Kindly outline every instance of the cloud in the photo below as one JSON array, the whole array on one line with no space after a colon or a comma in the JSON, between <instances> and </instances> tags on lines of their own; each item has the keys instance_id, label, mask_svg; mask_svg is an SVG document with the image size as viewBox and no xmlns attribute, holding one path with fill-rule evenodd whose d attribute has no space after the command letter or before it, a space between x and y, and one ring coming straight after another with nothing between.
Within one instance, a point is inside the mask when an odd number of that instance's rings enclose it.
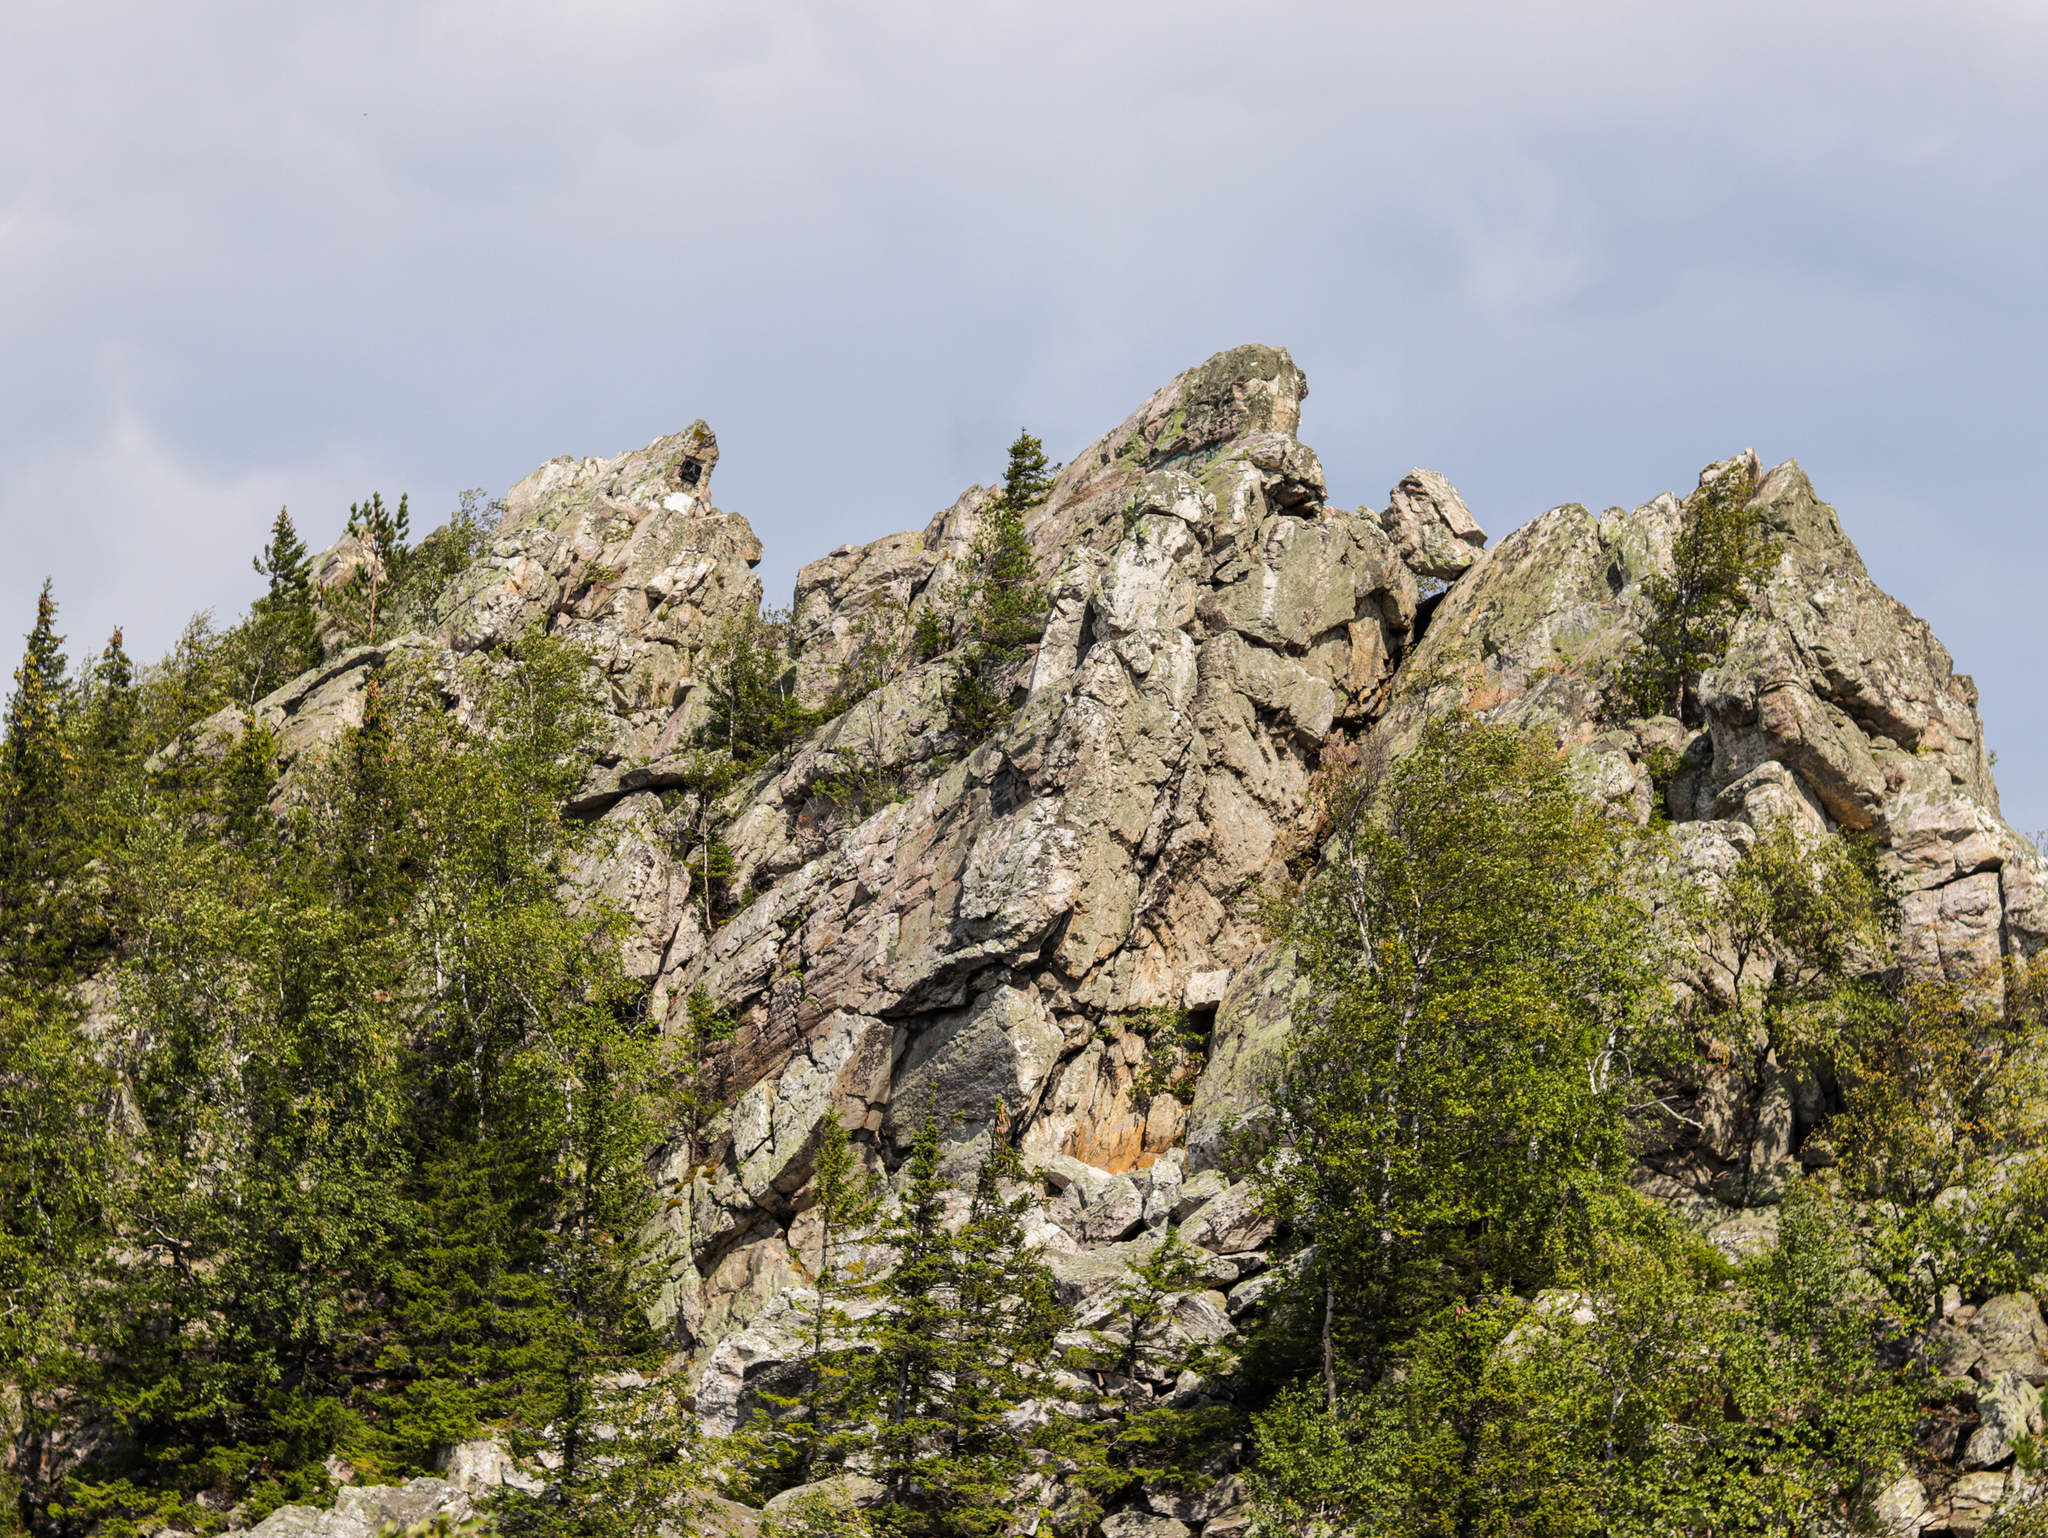
<instances>
[{"instance_id":1,"label":"cloud","mask_svg":"<svg viewBox=\"0 0 2048 1538\"><path fill-rule=\"evenodd\" d=\"M260 591L262 581L248 564L268 537L272 517L295 494L315 490L332 502L362 479L342 466L240 467L225 470L194 463L166 443L142 415L119 406L105 434L71 452L0 471L0 507L7 508L7 553L0 602L25 632L33 617L35 594L45 576L52 579L73 660L93 656L115 628L124 628L130 650L146 659L165 649L184 620L206 608L226 622Z\"/></svg>"},{"instance_id":2,"label":"cloud","mask_svg":"<svg viewBox=\"0 0 2048 1538\"><path fill-rule=\"evenodd\" d=\"M43 509L78 507L108 549L185 520L178 582L112 556L72 563L73 613L124 612L145 644L162 647L191 608L245 600L240 502L290 502L318 538L371 486L443 509L464 485L506 486L553 453L613 453L705 416L725 447L717 493L766 539L771 593L830 545L918 525L969 481L993 475L1019 422L1071 453L1179 368L1249 339L1289 345L1313 381L1305 428L1346 502L1376 501L1415 462L1450 472L1496 536L1556 501L1640 501L1740 443L1807 463L1894 592L1926 613L1983 681L2015 818L2048 823L2048 726L2026 659L2042 642L2032 603L1972 600L1973 573L2043 560L2029 442L2041 413L2048 21L2030 4L1824 4L1440 4L1004 3L376 3L300 6L104 3L7 7L0 50L14 65L0 136L0 570L46 566ZM81 489L86 464L141 465L118 515Z\"/></svg>"}]
</instances>

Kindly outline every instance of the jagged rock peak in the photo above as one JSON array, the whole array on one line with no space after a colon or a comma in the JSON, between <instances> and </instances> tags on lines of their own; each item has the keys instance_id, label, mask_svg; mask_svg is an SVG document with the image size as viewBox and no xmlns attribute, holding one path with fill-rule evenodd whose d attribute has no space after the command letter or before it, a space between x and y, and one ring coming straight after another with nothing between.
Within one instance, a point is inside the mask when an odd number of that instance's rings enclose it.
<instances>
[{"instance_id":1,"label":"jagged rock peak","mask_svg":"<svg viewBox=\"0 0 2048 1538\"><path fill-rule=\"evenodd\" d=\"M1416 467L1390 493L1390 506L1378 516L1407 566L1418 575L1448 583L1456 580L1477 561L1487 539L1450 480L1438 473Z\"/></svg>"}]
</instances>

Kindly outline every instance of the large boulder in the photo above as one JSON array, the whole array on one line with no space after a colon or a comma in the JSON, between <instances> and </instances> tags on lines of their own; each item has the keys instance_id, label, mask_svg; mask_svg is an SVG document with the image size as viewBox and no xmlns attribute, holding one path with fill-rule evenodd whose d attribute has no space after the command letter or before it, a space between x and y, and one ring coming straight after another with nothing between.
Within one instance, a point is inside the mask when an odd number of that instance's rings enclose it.
<instances>
[{"instance_id":1,"label":"large boulder","mask_svg":"<svg viewBox=\"0 0 2048 1538\"><path fill-rule=\"evenodd\" d=\"M1378 518L1404 563L1418 576L1446 583L1456 581L1476 562L1485 545L1486 537L1452 484L1439 473L1417 468L1404 477L1391 493L1389 506Z\"/></svg>"},{"instance_id":2,"label":"large boulder","mask_svg":"<svg viewBox=\"0 0 2048 1538\"><path fill-rule=\"evenodd\" d=\"M403 1529L444 1515L457 1524L471 1516L472 1507L468 1492L447 1480L424 1477L396 1486L353 1486L341 1488L331 1510L295 1504L278 1508L249 1530L253 1538L376 1538L388 1526Z\"/></svg>"},{"instance_id":3,"label":"large boulder","mask_svg":"<svg viewBox=\"0 0 2048 1538\"><path fill-rule=\"evenodd\" d=\"M1059 1060L1064 1037L1035 997L1015 988L999 987L979 996L967 1008L937 1014L913 1039L894 1080L884 1129L897 1149L908 1149L928 1114L935 1117L946 1141L955 1147L981 1145L1000 1116L1020 1122L1028 1120L1048 1075Z\"/></svg>"}]
</instances>

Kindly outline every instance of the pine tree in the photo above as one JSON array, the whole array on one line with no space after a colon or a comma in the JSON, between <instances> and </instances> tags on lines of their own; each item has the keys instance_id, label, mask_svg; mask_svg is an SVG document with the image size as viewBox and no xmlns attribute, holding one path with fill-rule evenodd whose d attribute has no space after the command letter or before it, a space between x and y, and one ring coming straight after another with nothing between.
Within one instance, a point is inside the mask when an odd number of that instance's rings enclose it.
<instances>
[{"instance_id":1,"label":"pine tree","mask_svg":"<svg viewBox=\"0 0 2048 1538\"><path fill-rule=\"evenodd\" d=\"M1011 446L1002 492L988 508L970 550L965 568L949 595L956 630L964 633L965 643L949 698L949 724L970 746L986 739L1009 718L1011 707L1007 693L1016 664L1043 635L1046 610L1045 587L1023 525L1027 512L1044 500L1052 485L1041 441L1022 430ZM917 641L921 652L928 642L922 630Z\"/></svg>"},{"instance_id":2,"label":"pine tree","mask_svg":"<svg viewBox=\"0 0 2048 1538\"><path fill-rule=\"evenodd\" d=\"M57 606L47 579L39 595L37 613L7 706L4 741L0 741L0 979L32 988L69 979L81 940L76 931L79 877L87 858L76 785L77 765L71 735L74 693L67 679L62 637L55 633Z\"/></svg>"},{"instance_id":3,"label":"pine tree","mask_svg":"<svg viewBox=\"0 0 2048 1538\"><path fill-rule=\"evenodd\" d=\"M1751 607L1753 590L1778 560L1780 548L1767 538L1759 512L1749 505L1757 486L1744 463L1735 462L1704 481L1685 504L1680 528L1673 544L1671 573L1655 575L1644 584L1650 611L1640 642L1623 662L1612 687L1625 707L1639 715L1669 714L1698 724L1696 693L1699 677L1724 657L1737 621Z\"/></svg>"},{"instance_id":4,"label":"pine tree","mask_svg":"<svg viewBox=\"0 0 2048 1538\"><path fill-rule=\"evenodd\" d=\"M861 1334L871 1351L870 1380L882 1423L874 1434L874 1469L896 1505L905 1505L916 1492L927 1446L944 1437L947 1428L937 1415L953 1360L949 1340L950 1314L941 1291L948 1278L954 1237L946 1225L945 1183L940 1174L941 1137L935 1109L929 1107L913 1143L897 1213L882 1230L881 1240L894 1254L894 1264L880 1292L885 1304L867 1323Z\"/></svg>"},{"instance_id":5,"label":"pine tree","mask_svg":"<svg viewBox=\"0 0 2048 1538\"><path fill-rule=\"evenodd\" d=\"M540 1532L652 1532L659 1504L689 1470L671 1418L623 1374L651 1369L662 1345L647 1326L637 1234L652 1200L640 1158L664 1124L658 1037L618 969L615 919L564 910L557 871L594 833L559 816L591 731L585 661L572 649L537 639L464 680L475 715L458 721L424 670L395 668L380 678L362 726L299 768L290 839L221 838L216 802L160 801L114 852L113 879L134 892L138 932L117 977L122 1032L112 1043L133 1095L123 1228L148 1240L104 1255L79 1332L98 1352L70 1382L71 1405L119 1434L45 1497L112 1538L170 1525L205 1532L237 1501L254 1518L285 1500L323 1500L332 1490L323 1462L338 1453L372 1478L427 1473L436 1447L496 1425L521 1449L560 1452L560 1504L506 1514ZM611 1468L601 1426L626 1426L661 1467Z\"/></svg>"},{"instance_id":6,"label":"pine tree","mask_svg":"<svg viewBox=\"0 0 2048 1538\"><path fill-rule=\"evenodd\" d=\"M389 617L391 594L403 583L411 558L408 499L403 494L395 511L386 508L378 492L364 502L351 505L346 532L361 548L361 559L345 580L327 591L326 606L352 645L370 644L378 640Z\"/></svg>"}]
</instances>

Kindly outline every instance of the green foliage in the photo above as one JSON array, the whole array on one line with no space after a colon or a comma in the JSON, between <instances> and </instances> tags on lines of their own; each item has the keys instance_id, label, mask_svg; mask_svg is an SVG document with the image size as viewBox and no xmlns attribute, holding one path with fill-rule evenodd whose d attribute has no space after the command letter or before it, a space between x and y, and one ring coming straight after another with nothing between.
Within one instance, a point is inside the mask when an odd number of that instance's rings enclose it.
<instances>
[{"instance_id":1,"label":"green foliage","mask_svg":"<svg viewBox=\"0 0 2048 1538\"><path fill-rule=\"evenodd\" d=\"M1860 1265L1906 1327L1938 1322L1945 1290L1954 1288L1969 1296L2035 1288L2048 1263L2048 1020L2040 978L2016 970L2009 980L1996 977L1909 985L1892 1008L1852 1015L1828 1044L1830 1066L1843 1085L1844 1108L1823 1129L1839 1160L1833 1174L1844 1198L1856 1202ZM2008 1000L2001 1009L1994 989L2006 980Z\"/></svg>"},{"instance_id":2,"label":"green foliage","mask_svg":"<svg viewBox=\"0 0 2048 1538\"><path fill-rule=\"evenodd\" d=\"M814 729L822 717L804 708L796 698L787 615L776 610L758 614L735 616L722 624L708 649L709 665L705 690L710 715L701 737L706 746L725 751L736 764L752 770Z\"/></svg>"},{"instance_id":3,"label":"green foliage","mask_svg":"<svg viewBox=\"0 0 2048 1538\"><path fill-rule=\"evenodd\" d=\"M951 640L946 623L929 607L918 612L913 623L913 649L918 662L929 662L942 655L948 648Z\"/></svg>"},{"instance_id":4,"label":"green foliage","mask_svg":"<svg viewBox=\"0 0 2048 1538\"><path fill-rule=\"evenodd\" d=\"M4 740L0 740L0 980L19 990L51 985L73 977L79 958L80 885L89 851L79 823L77 746L72 731L77 703L63 651L64 638L54 632L57 608L48 580L38 598L37 615L7 703Z\"/></svg>"},{"instance_id":5,"label":"green foliage","mask_svg":"<svg viewBox=\"0 0 2048 1538\"><path fill-rule=\"evenodd\" d=\"M488 1501L489 1518L506 1538L646 1538L704 1531L685 1524L700 1507L702 1446L681 1379L668 1377L636 1389L603 1385L593 1400L602 1450L588 1449L573 1478L553 1478L544 1494L506 1488Z\"/></svg>"},{"instance_id":6,"label":"green foliage","mask_svg":"<svg viewBox=\"0 0 2048 1538\"><path fill-rule=\"evenodd\" d=\"M33 1447L60 1430L81 1344L80 1314L90 1294L121 1172L119 1150L105 1132L119 1096L116 1080L92 1054L81 1049L83 1023L75 1001L60 994L23 998L0 993L0 1299L0 1395L20 1397L0 1410L0 1425L17 1447ZM0 1530L8 1529L19 1512L40 1524L45 1518L48 1490L0 1485Z\"/></svg>"},{"instance_id":7,"label":"green foliage","mask_svg":"<svg viewBox=\"0 0 2048 1538\"><path fill-rule=\"evenodd\" d=\"M229 667L236 676L232 690L235 700L247 707L318 663L322 652L310 559L287 510L282 508L272 526L272 538L253 563L255 570L268 578L267 592L253 604L248 619L236 630Z\"/></svg>"},{"instance_id":8,"label":"green foliage","mask_svg":"<svg viewBox=\"0 0 2048 1538\"><path fill-rule=\"evenodd\" d=\"M388 1520L379 1530L378 1538L481 1538L490 1528L485 1518L474 1515L458 1521L448 1512L440 1512L431 1517L403 1525Z\"/></svg>"},{"instance_id":9,"label":"green foliage","mask_svg":"<svg viewBox=\"0 0 2048 1538\"><path fill-rule=\"evenodd\" d=\"M1007 1161L998 1149L981 1166L965 1223L954 1234L946 1231L939 1173L937 1119L928 1113L915 1147L901 1215L882 1235L899 1258L881 1292L883 1306L866 1328L876 1370L870 1381L888 1397L873 1449L877 1472L890 1494L882 1513L910 1533L964 1534L1000 1531L1008 1523L1010 1488L1031 1468L1033 1448L1053 1438L1012 1414L1026 1401L1047 1394L1057 1332L1067 1322L1044 1262L1024 1245L1020 1222L1026 1198L1005 1199L996 1182Z\"/></svg>"},{"instance_id":10,"label":"green foliage","mask_svg":"<svg viewBox=\"0 0 2048 1538\"><path fill-rule=\"evenodd\" d=\"M1731 869L1708 886L1683 896L1681 904L1707 985L1694 1002L1692 1024L1756 1087L1779 1070L1833 1075L1851 1044L1895 1030L1898 1010L1877 977L1888 963L1897 907L1877 865L1877 852L1870 840L1846 834L1803 834L1790 819L1779 819L1754 834ZM1745 1161L1739 1195L1747 1196L1761 1173Z\"/></svg>"},{"instance_id":11,"label":"green foliage","mask_svg":"<svg viewBox=\"0 0 2048 1538\"><path fill-rule=\"evenodd\" d=\"M903 607L891 600L881 599L854 622L848 636L850 648L836 671L830 696L816 715L821 722L843 714L899 674L903 666L901 635ZM930 616L920 615L920 624Z\"/></svg>"},{"instance_id":12,"label":"green foliage","mask_svg":"<svg viewBox=\"0 0 2048 1538\"><path fill-rule=\"evenodd\" d=\"M1261 1507L1288 1532L1322 1521L1344 1534L1443 1535L1474 1532L1560 1535L1807 1531L1873 1496L1891 1473L1918 1414L1912 1385L1884 1369L1871 1348L1870 1315L1853 1304L1847 1253L1829 1213L1801 1207L1787 1212L1785 1241L1773 1259L1734 1279L1663 1213L1622 1193L1598 1202L1599 1241L1534 1300L1499 1294L1475 1296L1428 1319L1406 1343L1398 1366L1328 1411L1302 1386L1257 1417Z\"/></svg>"},{"instance_id":13,"label":"green foliage","mask_svg":"<svg viewBox=\"0 0 2048 1538\"><path fill-rule=\"evenodd\" d=\"M1638 717L1665 714L1697 721L1697 678L1724 657L1736 623L1751 605L1751 591L1776 563L1781 550L1766 538L1760 515L1749 503L1757 487L1743 464L1737 461L1703 483L1686 502L1681 525L1673 544L1671 574L1653 576L1644 583L1650 612L1640 643L1624 661L1609 691L1613 702Z\"/></svg>"},{"instance_id":14,"label":"green foliage","mask_svg":"<svg viewBox=\"0 0 2048 1538\"><path fill-rule=\"evenodd\" d=\"M736 867L732 849L723 839L714 836L697 845L685 861L697 890L706 932L722 924L739 907L729 886Z\"/></svg>"},{"instance_id":15,"label":"green foliage","mask_svg":"<svg viewBox=\"0 0 2048 1538\"><path fill-rule=\"evenodd\" d=\"M698 1048L732 1039L737 1027L729 1009L717 1001L706 986L700 983L688 994L686 1001L686 1017L691 1038Z\"/></svg>"},{"instance_id":16,"label":"green foliage","mask_svg":"<svg viewBox=\"0 0 2048 1538\"><path fill-rule=\"evenodd\" d=\"M216 793L223 836L240 847L250 848L277 830L267 805L278 773L276 735L253 717L244 717L242 731L223 759L216 778Z\"/></svg>"},{"instance_id":17,"label":"green foliage","mask_svg":"<svg viewBox=\"0 0 2048 1538\"><path fill-rule=\"evenodd\" d=\"M1861 1510L1903 1465L1920 1412L1920 1371L1880 1345L1937 1317L1943 1287L2012 1288L2041 1263L2043 1086L2022 986L2002 1015L1986 982L1891 999L1871 976L1888 958L1891 906L1867 844L1766 826L1729 871L1667 915L1692 929L1707 977L1688 1023L1731 1050L1839 1082L1846 1102L1822 1132L1842 1152L1838 1172L1794 1185L1774 1251L1735 1271L1623 1185L1635 1114L1656 1114L1651 1078L1682 1055L1659 1010L1658 951L1617 865L1631 835L1567 795L1554 749L1518 731L1452 718L1430 725L1413 754L1328 796L1334 835L1284 930L1313 981L1277 1098L1291 1150L1262 1173L1275 1212L1314 1245L1294 1259L1251 1357L1275 1394L1256 1420L1258 1500L1272 1531L1584 1534L1805 1530ZM1321 1344L1322 1382L1305 1370Z\"/></svg>"},{"instance_id":18,"label":"green foliage","mask_svg":"<svg viewBox=\"0 0 2048 1538\"><path fill-rule=\"evenodd\" d=\"M1315 1245L1292 1278L1295 1326L1320 1335L1326 1401L1335 1403L1347 1378L1377 1375L1391 1346L1450 1301L1486 1284L1541 1285L1582 1232L1586 1202L1627 1169L1631 1067L1656 1048L1654 947L1646 915L1619 880L1628 833L1581 799L1555 744L1517 729L1454 716L1427 725L1416 748L1374 781L1360 772L1336 799L1336 833L1284 931L1312 982L1275 1096L1293 1158L1270 1166L1263 1178L1273 1210Z\"/></svg>"},{"instance_id":19,"label":"green foliage","mask_svg":"<svg viewBox=\"0 0 2048 1538\"><path fill-rule=\"evenodd\" d=\"M1194 1090L1207 1059L1208 1031L1197 1026L1189 1012L1155 1005L1125 1018L1126 1027L1147 1039L1147 1053L1144 1063L1132 1080L1131 1093L1138 1109L1144 1113L1158 1094L1170 1094L1184 1105L1192 1102Z\"/></svg>"},{"instance_id":20,"label":"green foliage","mask_svg":"<svg viewBox=\"0 0 2048 1538\"><path fill-rule=\"evenodd\" d=\"M493 532L506 510L502 499L489 499L481 487L462 491L459 504L447 523L431 531L406 558L383 603L386 633L394 634L430 626L434 604L452 581L488 550Z\"/></svg>"},{"instance_id":21,"label":"green foliage","mask_svg":"<svg viewBox=\"0 0 2048 1538\"><path fill-rule=\"evenodd\" d=\"M883 1217L875 1236L894 1258L886 1274L872 1280L850 1276L827 1284L866 1292L871 1308L856 1319L821 1301L811 1361L813 1380L791 1427L756 1426L752 1448L800 1447L801 1468L814 1480L834 1466L857 1465L884 1484L887 1498L873 1515L882 1530L918 1538L1001 1533L1011 1520L1010 1491L1042 1455L1072 1441L1062 1424L1016 1413L1027 1401L1054 1393L1055 1337L1067 1322L1042 1259L1022 1242L1021 1217L1026 1198L1005 1198L998 1178L1016 1174L1014 1156L999 1142L982 1165L964 1223L949 1228L939 1119L928 1109L913 1146L895 1211ZM828 1131L837 1226L867 1222L875 1194ZM756 1453L770 1471L791 1466L787 1453ZM834 1349L829 1340L841 1330L854 1340Z\"/></svg>"},{"instance_id":22,"label":"green foliage","mask_svg":"<svg viewBox=\"0 0 2048 1538\"><path fill-rule=\"evenodd\" d=\"M389 633L393 595L402 590L412 561L407 497L402 496L396 511L386 509L378 492L362 503L352 504L345 534L359 545L358 560L344 580L326 590L324 605L348 645L368 645Z\"/></svg>"},{"instance_id":23,"label":"green foliage","mask_svg":"<svg viewBox=\"0 0 2048 1538\"><path fill-rule=\"evenodd\" d=\"M849 822L860 822L883 807L906 799L902 775L897 771L875 767L875 755L853 747L836 747L833 752L832 769L812 783L813 793L827 801Z\"/></svg>"},{"instance_id":24,"label":"green foliage","mask_svg":"<svg viewBox=\"0 0 2048 1538\"><path fill-rule=\"evenodd\" d=\"M828 1112L821 1129L811 1192L819 1246L808 1334L800 1364L802 1391L788 1396L758 1390L766 1407L740 1435L734 1452L754 1493L764 1495L811 1482L819 1470L837 1468L860 1456L871 1435L867 1422L871 1396L847 1344L858 1328L846 1305L877 1291L862 1262L843 1260L846 1242L871 1228L880 1210L884 1189L878 1176L866 1168L835 1113Z\"/></svg>"},{"instance_id":25,"label":"green foliage","mask_svg":"<svg viewBox=\"0 0 2048 1538\"><path fill-rule=\"evenodd\" d=\"M1110 1500L1150 1483L1198 1493L1213 1479L1215 1467L1241 1426L1234 1407L1194 1390L1154 1395L1150 1383L1177 1384L1187 1373L1212 1386L1231 1375L1235 1357L1219 1346L1189 1335L1179 1327L1179 1309L1208 1286L1201 1257L1171 1229L1109 1290L1105 1320L1091 1332L1092 1345L1070 1357L1070 1365L1093 1376L1103 1405L1116 1413L1098 1422L1094 1436L1068 1453L1078 1463L1082 1481Z\"/></svg>"},{"instance_id":26,"label":"green foliage","mask_svg":"<svg viewBox=\"0 0 2048 1538\"><path fill-rule=\"evenodd\" d=\"M947 592L946 639L964 642L948 701L950 726L970 745L986 740L1008 720L1011 709L1008 694L1016 664L1043 634L1046 611L1045 587L1023 527L1026 512L1044 500L1052 484L1041 442L1023 430L1010 448L1003 491L986 510L965 562ZM921 615L917 643L921 656L932 638L924 624L931 611Z\"/></svg>"},{"instance_id":27,"label":"green foliage","mask_svg":"<svg viewBox=\"0 0 2048 1538\"><path fill-rule=\"evenodd\" d=\"M87 1214L60 1251L51 1224L11 1226L1 1259L28 1286L80 1265L86 1284L42 1289L41 1313L93 1348L66 1361L30 1341L41 1384L111 1432L99 1454L33 1495L50 1522L93 1525L113 1538L168 1523L209 1531L236 1500L252 1518L284 1501L324 1499L336 1452L374 1478L425 1472L437 1447L493 1423L520 1449L559 1456L559 1507L521 1519L543 1532L567 1509L578 1533L651 1530L651 1463L627 1476L598 1452L609 1432L655 1413L619 1374L653 1367L662 1352L642 1310L650 1282L634 1241L652 1212L641 1156L665 1124L662 1048L618 966L616 919L564 911L557 870L598 834L557 811L580 777L592 722L583 657L538 638L500 659L471 659L459 721L425 673L389 671L371 691L362 725L301 774L290 819L280 824L262 798L272 766L260 730L248 731L209 795L149 795L97 853L130 901L111 1019L98 1053L78 1052L75 1019L10 1014L8 1027L48 1102L44 1126L105 1113L100 1064L123 1084L127 1123L118 1178L54 1158L48 1138L11 1123L0 1138L0 1170L51 1213Z\"/></svg>"},{"instance_id":28,"label":"green foliage","mask_svg":"<svg viewBox=\"0 0 2048 1538\"><path fill-rule=\"evenodd\" d=\"M1824 1052L1843 1020L1867 1008L1878 996L1871 976L1887 966L1897 906L1880 872L1873 842L1850 834L1804 835L1789 818L1768 823L1747 842L1732 870L1711 891L1694 897L1690 923L1700 955L1719 973L1723 986L1711 991L1707 1009L1730 1019L1722 1034L1757 1039L1792 1056Z\"/></svg>"}]
</instances>

